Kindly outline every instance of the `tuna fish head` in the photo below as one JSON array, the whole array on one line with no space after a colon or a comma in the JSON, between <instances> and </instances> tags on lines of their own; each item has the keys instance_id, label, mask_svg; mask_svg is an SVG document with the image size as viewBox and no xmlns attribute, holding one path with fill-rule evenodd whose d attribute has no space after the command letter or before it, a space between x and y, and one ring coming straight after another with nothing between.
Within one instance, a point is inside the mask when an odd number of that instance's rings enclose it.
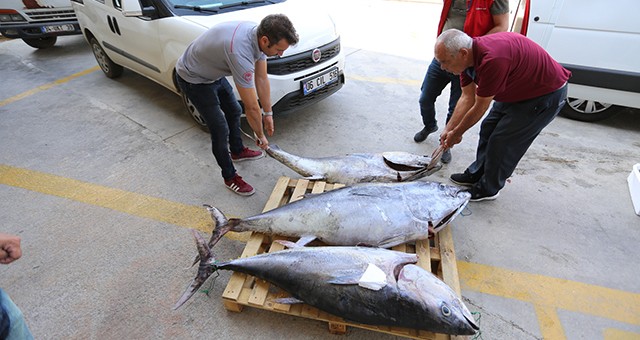
<instances>
[{"instance_id":1,"label":"tuna fish head","mask_svg":"<svg viewBox=\"0 0 640 340\"><path fill-rule=\"evenodd\" d=\"M423 309L415 311L415 315L419 322L431 326L427 329L431 329L435 332L458 335L474 335L479 329L468 309L451 288L434 275L418 266L410 264L404 266L401 270L398 277L398 288L406 294L408 299L411 299Z\"/></svg>"},{"instance_id":2,"label":"tuna fish head","mask_svg":"<svg viewBox=\"0 0 640 340\"><path fill-rule=\"evenodd\" d=\"M406 208L410 211L416 220L428 223L434 229L433 231L437 233L448 224L454 220L466 206L470 198L470 193L457 186L444 184L436 182L418 181L416 182L407 182L403 188L405 204Z\"/></svg>"}]
</instances>

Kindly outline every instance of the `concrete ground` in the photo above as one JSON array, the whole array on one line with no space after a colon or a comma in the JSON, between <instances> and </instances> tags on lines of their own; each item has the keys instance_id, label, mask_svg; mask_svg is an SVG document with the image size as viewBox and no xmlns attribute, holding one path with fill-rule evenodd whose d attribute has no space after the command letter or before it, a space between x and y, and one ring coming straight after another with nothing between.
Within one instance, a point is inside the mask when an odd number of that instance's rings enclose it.
<instances>
[{"instance_id":1,"label":"concrete ground","mask_svg":"<svg viewBox=\"0 0 640 340\"><path fill-rule=\"evenodd\" d=\"M80 37L61 37L54 48L36 51L17 39L0 42L0 71L3 87L0 96L0 232L21 235L24 254L16 263L0 267L0 284L21 308L36 339L194 339L198 338L259 339L392 339L396 337L350 327L346 336L329 335L326 323L246 308L242 313L226 312L220 298L230 274L224 271L211 288L210 296L198 294L177 312L171 308L195 273L189 266L196 251L188 229L210 230L203 203L213 204L231 216L244 217L260 213L279 176L298 177L292 171L270 158L237 164L238 172L258 190L254 196L238 197L225 189L210 151L208 135L195 127L183 111L179 98L164 88L127 70L119 80L109 80L98 69L87 43ZM473 203L452 225L463 298L471 310L480 314L481 339L640 339L640 219L633 210L626 180L634 163L640 162L640 110L626 110L611 119L596 123L583 123L558 117L541 133L496 201ZM431 2L331 0L347 54L347 84L334 96L294 114L276 117L277 134L269 140L287 151L304 156L329 156L355 152L405 151L429 155L437 145L435 136L418 145L411 138L421 126L417 102L421 80L430 60L440 4ZM462 143L453 149L453 161L428 179L445 182L451 173L461 171L474 159L478 126L467 132ZM240 236L234 235L221 241L215 249L219 259L238 258L244 246ZM442 123L448 97L446 90L437 103Z\"/></svg>"}]
</instances>

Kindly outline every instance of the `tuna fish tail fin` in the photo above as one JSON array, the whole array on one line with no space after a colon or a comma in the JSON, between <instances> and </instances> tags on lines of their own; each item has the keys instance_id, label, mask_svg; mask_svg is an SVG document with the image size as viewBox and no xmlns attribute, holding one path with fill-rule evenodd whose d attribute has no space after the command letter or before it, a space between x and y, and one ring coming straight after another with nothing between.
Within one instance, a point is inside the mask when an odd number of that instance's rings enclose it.
<instances>
[{"instance_id":1,"label":"tuna fish tail fin","mask_svg":"<svg viewBox=\"0 0 640 340\"><path fill-rule=\"evenodd\" d=\"M234 219L228 220L224 213L217 208L207 204L202 205L208 210L215 225L210 239L208 245L209 248L213 248L217 243L225 234L233 229L240 221L239 219ZM192 265L195 265L200 259L200 255L197 255Z\"/></svg>"},{"instance_id":2,"label":"tuna fish tail fin","mask_svg":"<svg viewBox=\"0 0 640 340\"><path fill-rule=\"evenodd\" d=\"M195 293L217 268L214 263L215 261L210 248L200 233L192 229L192 232L198 249L200 261L197 275L186 290L173 308L175 310L181 306L192 297Z\"/></svg>"},{"instance_id":3,"label":"tuna fish tail fin","mask_svg":"<svg viewBox=\"0 0 640 340\"><path fill-rule=\"evenodd\" d=\"M205 204L204 205L210 213L212 220L216 223L211 237L209 241L209 247L212 248L228 231L233 231L235 227L239 224L241 220L233 218L228 220L222 211L215 207Z\"/></svg>"}]
</instances>

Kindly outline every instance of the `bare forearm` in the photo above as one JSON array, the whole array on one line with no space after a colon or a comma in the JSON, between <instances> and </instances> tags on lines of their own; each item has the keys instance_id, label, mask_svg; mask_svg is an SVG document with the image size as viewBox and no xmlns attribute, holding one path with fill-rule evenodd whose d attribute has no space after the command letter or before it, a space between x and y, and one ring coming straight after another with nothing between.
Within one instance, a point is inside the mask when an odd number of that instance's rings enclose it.
<instances>
[{"instance_id":1,"label":"bare forearm","mask_svg":"<svg viewBox=\"0 0 640 340\"><path fill-rule=\"evenodd\" d=\"M256 79L256 89L262 108L265 112L272 112L272 105L270 95L270 84L268 79Z\"/></svg>"},{"instance_id":2,"label":"bare forearm","mask_svg":"<svg viewBox=\"0 0 640 340\"><path fill-rule=\"evenodd\" d=\"M463 95L458 101L455 108L451 118L447 124L445 130L450 131L457 127L461 122L466 114L471 108L474 104L475 100L473 96L467 96Z\"/></svg>"},{"instance_id":3,"label":"bare forearm","mask_svg":"<svg viewBox=\"0 0 640 340\"><path fill-rule=\"evenodd\" d=\"M245 113L247 121L254 132L259 139L262 139L264 136L262 121L262 114L259 108L257 106L254 108L246 109Z\"/></svg>"},{"instance_id":4,"label":"bare forearm","mask_svg":"<svg viewBox=\"0 0 640 340\"><path fill-rule=\"evenodd\" d=\"M461 135L476 124L483 116L487 109L488 109L489 103L475 101L473 105L467 112L453 130L456 133Z\"/></svg>"}]
</instances>

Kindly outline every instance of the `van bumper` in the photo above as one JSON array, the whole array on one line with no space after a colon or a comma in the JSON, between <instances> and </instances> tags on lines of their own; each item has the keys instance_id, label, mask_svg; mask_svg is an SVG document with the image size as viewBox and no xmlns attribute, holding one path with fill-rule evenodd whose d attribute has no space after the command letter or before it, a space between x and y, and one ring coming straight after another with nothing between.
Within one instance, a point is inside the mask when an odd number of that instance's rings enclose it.
<instances>
[{"instance_id":1,"label":"van bumper","mask_svg":"<svg viewBox=\"0 0 640 340\"><path fill-rule=\"evenodd\" d=\"M8 38L13 38L11 39L20 38L25 39L46 37L51 36L74 35L80 34L82 33L79 25L77 21L65 21L63 22L35 23L17 24L14 25L6 24L0 26L0 34Z\"/></svg>"}]
</instances>

